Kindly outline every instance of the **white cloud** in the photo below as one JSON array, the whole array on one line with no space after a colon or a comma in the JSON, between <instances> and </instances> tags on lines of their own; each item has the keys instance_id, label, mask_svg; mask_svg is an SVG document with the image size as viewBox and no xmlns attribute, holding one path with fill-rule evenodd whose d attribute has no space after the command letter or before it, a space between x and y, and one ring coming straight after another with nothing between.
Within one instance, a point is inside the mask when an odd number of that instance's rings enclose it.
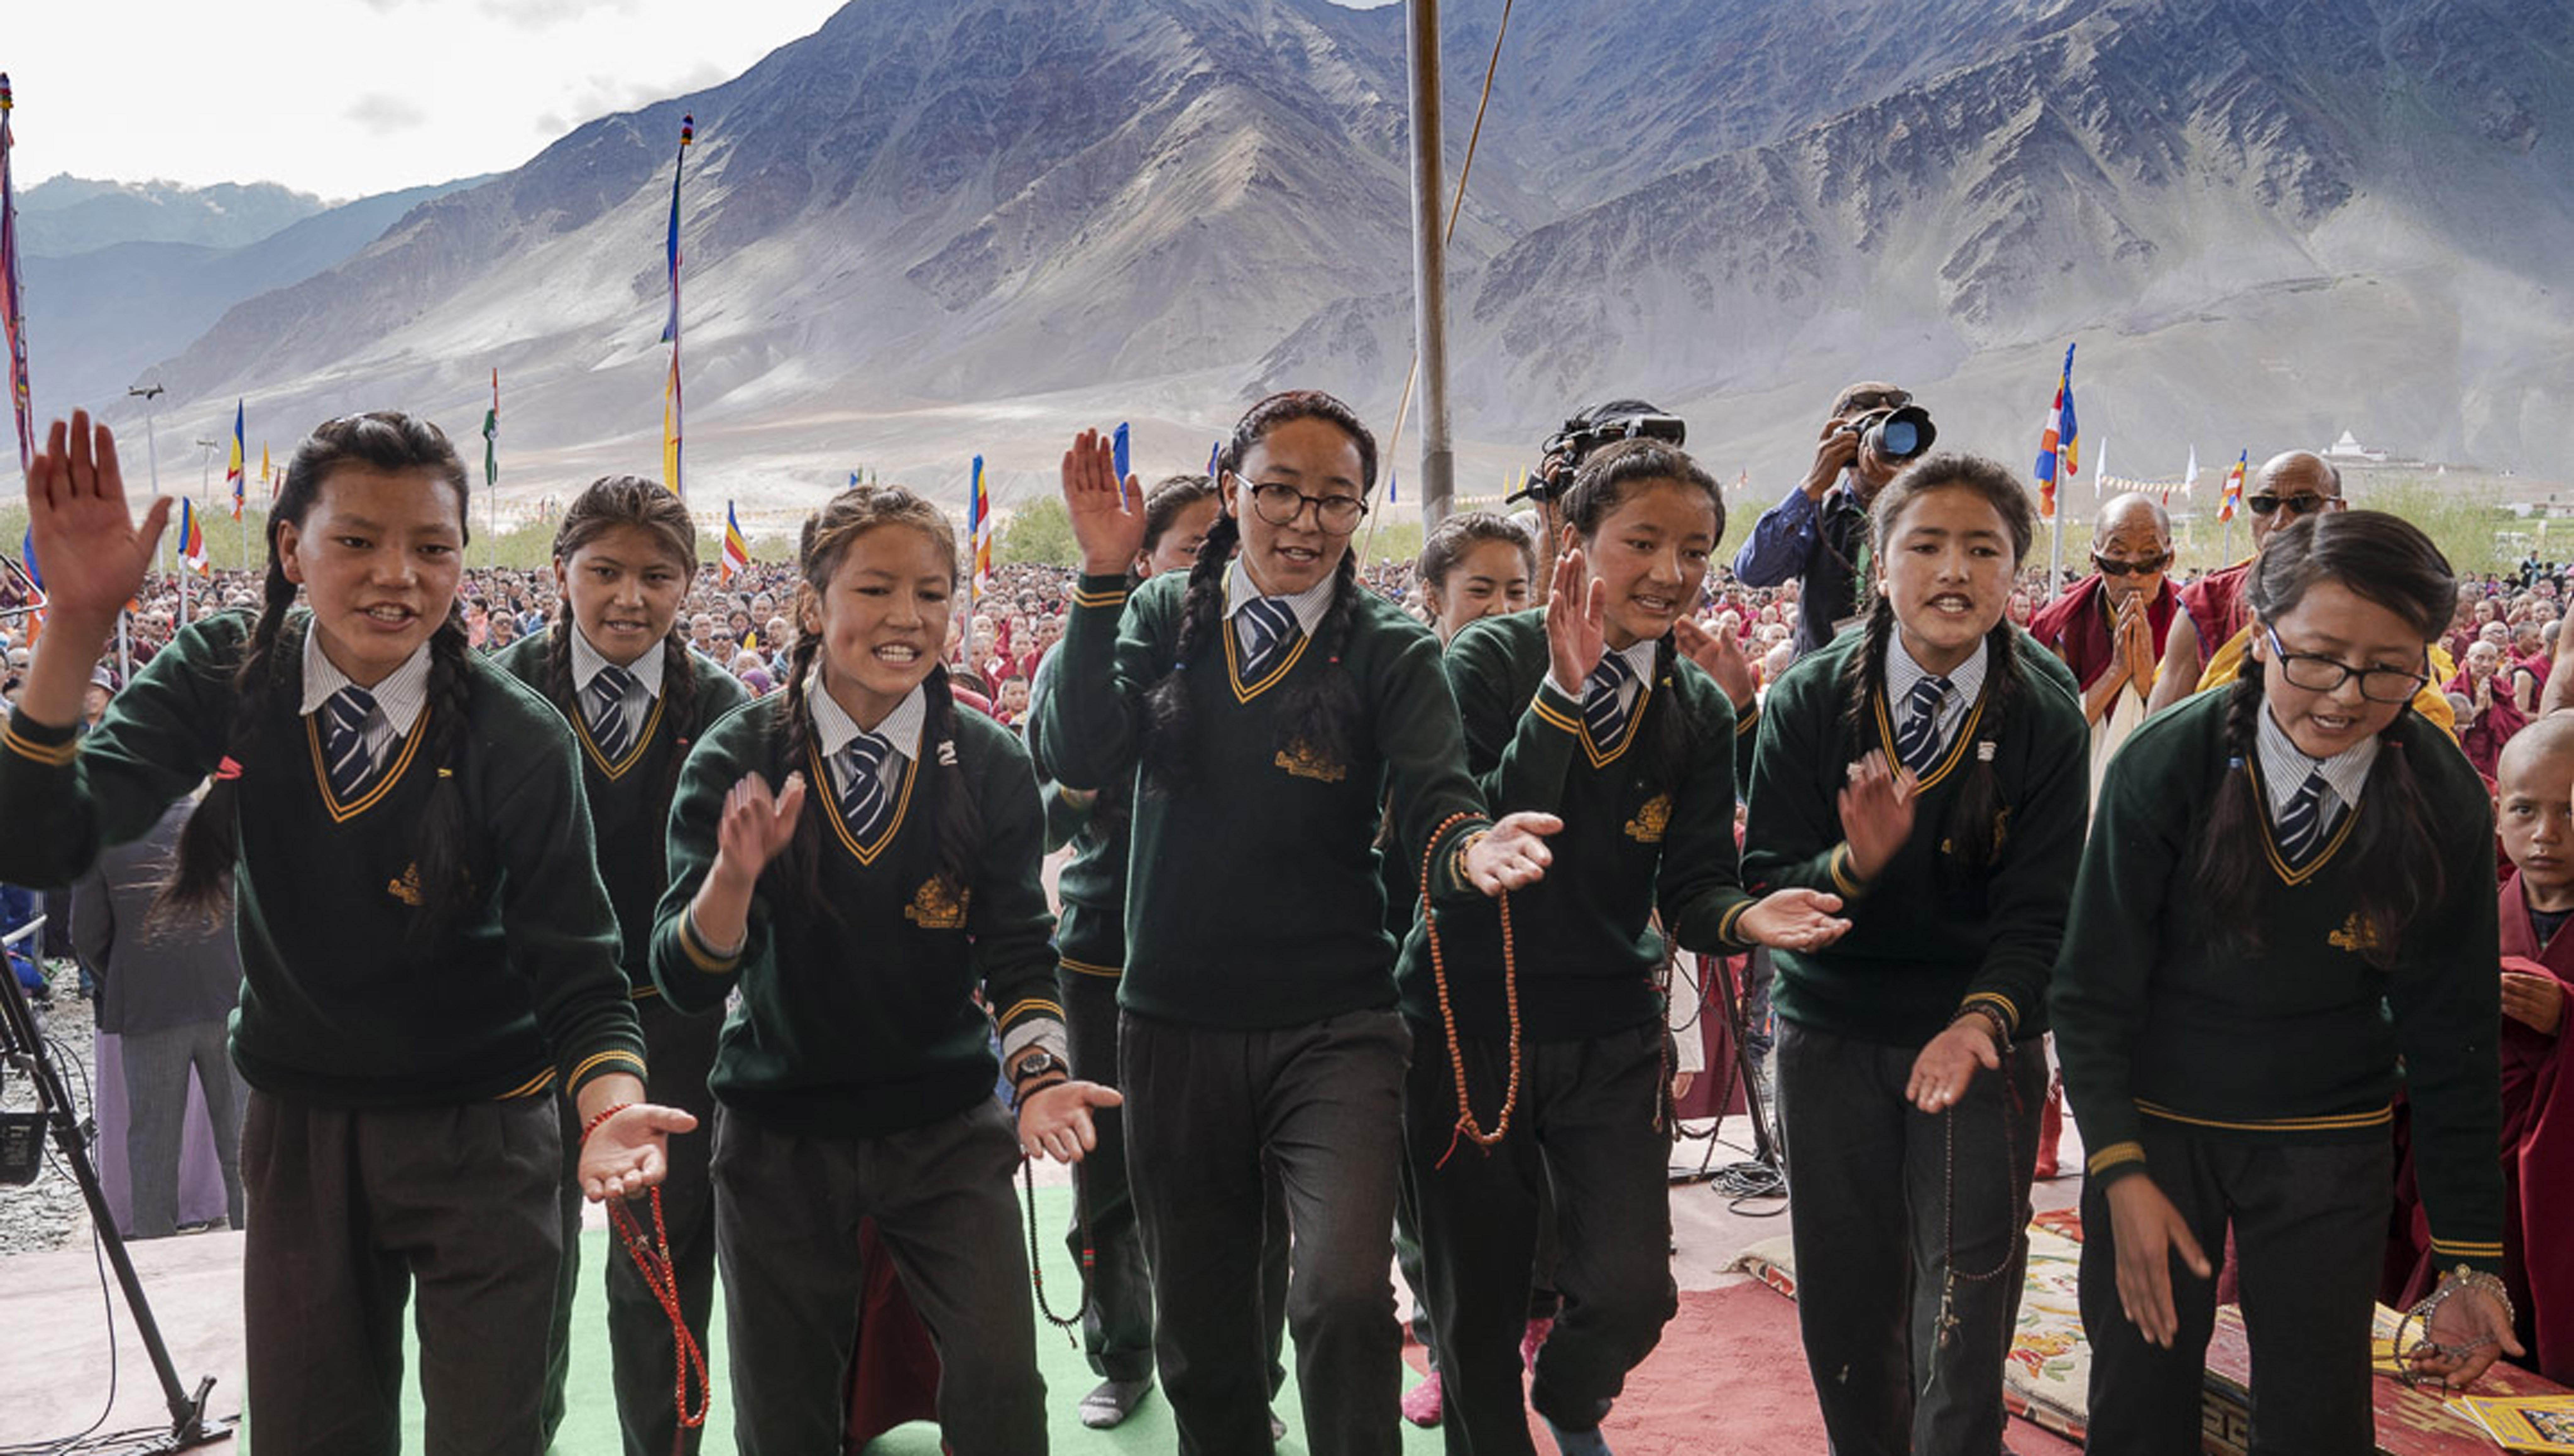
<instances>
[{"instance_id":1,"label":"white cloud","mask_svg":"<svg viewBox=\"0 0 2574 1456\"><path fill-rule=\"evenodd\" d=\"M480 0L476 8L482 14L525 30L543 30L605 12L631 17L640 13L640 0ZM400 3L400 0L368 0L372 4Z\"/></svg>"},{"instance_id":2,"label":"white cloud","mask_svg":"<svg viewBox=\"0 0 2574 1456\"><path fill-rule=\"evenodd\" d=\"M419 104L399 95L379 92L364 95L345 109L344 116L374 135L385 136L417 128L429 122L429 113Z\"/></svg>"},{"instance_id":3,"label":"white cloud","mask_svg":"<svg viewBox=\"0 0 2574 1456\"><path fill-rule=\"evenodd\" d=\"M620 75L592 74L573 84L562 104L532 119L531 127L544 137L555 138L600 117L626 112L720 84L734 74L710 62L701 61L675 77L641 78Z\"/></svg>"}]
</instances>

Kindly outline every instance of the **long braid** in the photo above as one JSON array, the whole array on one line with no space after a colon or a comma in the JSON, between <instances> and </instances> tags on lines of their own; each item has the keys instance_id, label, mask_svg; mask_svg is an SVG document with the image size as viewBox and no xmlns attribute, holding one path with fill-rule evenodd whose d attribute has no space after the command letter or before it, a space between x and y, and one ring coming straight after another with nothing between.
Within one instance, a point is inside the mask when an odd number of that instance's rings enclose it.
<instances>
[{"instance_id":1,"label":"long braid","mask_svg":"<svg viewBox=\"0 0 2574 1456\"><path fill-rule=\"evenodd\" d=\"M980 815L956 749L958 716L944 666L932 668L924 697L926 712L921 741L922 759L910 770L921 775L920 791L928 795L929 819L936 833L939 874L961 901L972 885L983 838Z\"/></svg>"},{"instance_id":2,"label":"long braid","mask_svg":"<svg viewBox=\"0 0 2574 1456\"><path fill-rule=\"evenodd\" d=\"M452 923L474 889L462 776L470 724L469 640L460 612L453 610L432 638L422 758L436 772L416 841L422 900L415 917L425 937L434 939Z\"/></svg>"},{"instance_id":3,"label":"long braid","mask_svg":"<svg viewBox=\"0 0 2574 1456\"><path fill-rule=\"evenodd\" d=\"M1181 623L1171 670L1147 692L1143 775L1145 784L1160 792L1186 785L1195 773L1195 747L1186 671L1204 655L1221 627L1222 581L1239 541L1239 521L1230 514L1221 514L1210 528L1189 576L1181 610Z\"/></svg>"},{"instance_id":4,"label":"long braid","mask_svg":"<svg viewBox=\"0 0 2574 1456\"><path fill-rule=\"evenodd\" d=\"M812 724L806 686L819 653L820 635L799 630L786 676L784 699L775 726L780 782L771 788L781 788L785 777L805 768L812 756ZM835 914L820 884L821 814L836 811L831 785L827 780L807 784L807 806L772 866L780 882L802 897L807 907L818 907Z\"/></svg>"},{"instance_id":5,"label":"long braid","mask_svg":"<svg viewBox=\"0 0 2574 1456\"><path fill-rule=\"evenodd\" d=\"M2258 753L2258 722L2265 703L2263 666L2247 653L2228 689L2221 738L2226 756L2224 778L2210 802L2204 821L2195 831L2197 850L2190 874L2190 894L2210 906L2211 923L2235 926L2246 947L2257 952L2264 942L2259 919L2259 902L2267 869L2258 850L2267 814L2253 769Z\"/></svg>"},{"instance_id":6,"label":"long braid","mask_svg":"<svg viewBox=\"0 0 2574 1456\"><path fill-rule=\"evenodd\" d=\"M1656 644L1650 678L1655 696L1647 704L1645 721L1639 728L1639 743L1646 748L1643 764L1649 790L1659 791L1679 784L1689 758L1697 727L1681 712L1676 698L1677 656L1673 635L1666 633Z\"/></svg>"},{"instance_id":7,"label":"long braid","mask_svg":"<svg viewBox=\"0 0 2574 1456\"><path fill-rule=\"evenodd\" d=\"M579 700L573 674L572 638L578 627L571 596L567 591L562 603L559 619L549 640L545 673L546 695L571 722L582 721L585 711Z\"/></svg>"},{"instance_id":8,"label":"long braid","mask_svg":"<svg viewBox=\"0 0 2574 1456\"><path fill-rule=\"evenodd\" d=\"M1891 600L1881 592L1871 599L1862 649L1851 657L1845 669L1846 696L1845 719L1854 761L1873 745L1883 750L1893 764L1895 744L1878 731L1876 705L1885 692L1887 680L1886 662L1893 643L1897 619Z\"/></svg>"},{"instance_id":9,"label":"long braid","mask_svg":"<svg viewBox=\"0 0 2574 1456\"><path fill-rule=\"evenodd\" d=\"M211 921L223 918L231 907L232 876L239 849L239 774L242 765L258 761L269 696L278 676L276 645L286 618L296 599L297 589L273 553L264 584L264 606L233 679L234 700L225 748L226 767L219 771L197 810L191 814L182 832L173 869L156 896L152 919L191 914Z\"/></svg>"},{"instance_id":10,"label":"long braid","mask_svg":"<svg viewBox=\"0 0 2574 1456\"><path fill-rule=\"evenodd\" d=\"M1989 872L2000 858L2004 818L2008 810L1994 759L1998 745L2018 706L2024 685L2017 654L2018 631L2005 618L1986 634L1987 660L1982 697L1966 774L1948 816L1945 840L1956 865L1970 874Z\"/></svg>"},{"instance_id":11,"label":"long braid","mask_svg":"<svg viewBox=\"0 0 2574 1456\"><path fill-rule=\"evenodd\" d=\"M689 747L704 727L698 720L697 685L685 636L674 623L663 648L662 695L662 718L672 741L668 759L648 822L655 830L667 821L668 812Z\"/></svg>"}]
</instances>

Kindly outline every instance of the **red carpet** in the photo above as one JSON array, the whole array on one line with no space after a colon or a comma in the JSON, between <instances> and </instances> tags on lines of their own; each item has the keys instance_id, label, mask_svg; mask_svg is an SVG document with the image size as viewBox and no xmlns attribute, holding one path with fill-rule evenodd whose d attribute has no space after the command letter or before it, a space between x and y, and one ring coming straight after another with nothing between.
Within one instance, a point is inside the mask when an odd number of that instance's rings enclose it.
<instances>
[{"instance_id":1,"label":"red carpet","mask_svg":"<svg viewBox=\"0 0 2574 1456\"><path fill-rule=\"evenodd\" d=\"M1633 1376L1603 1430L1620 1456L1778 1456L1826 1449L1822 1423L1802 1354L1794 1304L1761 1284L1748 1282L1717 1291L1686 1291L1657 1351ZM2072 1456L2077 1448L2025 1422L2013 1420L2005 1433L2011 1450L2022 1456ZM1538 1450L1552 1449L1539 1426Z\"/></svg>"}]
</instances>

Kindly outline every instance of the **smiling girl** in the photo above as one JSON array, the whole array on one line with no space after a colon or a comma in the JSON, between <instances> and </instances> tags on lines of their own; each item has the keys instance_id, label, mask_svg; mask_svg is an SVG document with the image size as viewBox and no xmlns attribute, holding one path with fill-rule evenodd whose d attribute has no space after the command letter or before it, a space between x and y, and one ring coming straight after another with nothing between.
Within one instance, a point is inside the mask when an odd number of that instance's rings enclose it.
<instances>
[{"instance_id":1,"label":"smiling girl","mask_svg":"<svg viewBox=\"0 0 2574 1456\"><path fill-rule=\"evenodd\" d=\"M2091 1450L2166 1454L2198 1448L2197 1393L2216 1304L2209 1257L2232 1232L2257 1389L2252 1438L2258 1450L2372 1450L2370 1309L2381 1267L2393 1181L2390 1103L2401 1076L2434 1257L2445 1270L2413 1366L2463 1384L2516 1344L2501 1280L2503 1210L2498 1144L2498 936L2491 799L2470 764L2408 705L2426 680L2426 651L2452 615L2455 588L2447 563L2416 527L2378 512L2310 516L2273 534L2246 576L2251 648L2232 687L2148 720L2109 765L2051 995L2066 1092L2090 1150L2083 1199L2082 1316L2091 1349Z\"/></svg>"},{"instance_id":2,"label":"smiling girl","mask_svg":"<svg viewBox=\"0 0 2574 1456\"><path fill-rule=\"evenodd\" d=\"M1865 628L1800 661L1772 690L1761 722L1743 867L1751 883L1831 888L1846 897L1851 930L1830 947L1777 950L1779 1101L1789 1155L1801 1330L1832 1445L1839 1451L1992 1451L2001 1445L2002 1365L2014 1329L2037 1121L2047 1075L2038 1033L2087 811L2088 729L2069 671L2004 616L2034 526L2026 491L2003 469L1979 458L1944 453L1916 462L1876 502L1873 529L1879 579Z\"/></svg>"},{"instance_id":3,"label":"smiling girl","mask_svg":"<svg viewBox=\"0 0 2574 1456\"><path fill-rule=\"evenodd\" d=\"M75 413L69 435L58 421L28 477L33 538L49 564L51 618L0 756L0 879L60 884L211 774L215 782L186 830L164 908L235 917L246 970L231 1052L252 1091L242 1151L251 1220L243 1257L249 1401L262 1452L392 1451L399 1445L404 1306L414 1298L431 1450L537 1450L552 1308L561 1272L559 1079L584 1116L579 1178L590 1197L624 1196L660 1178L664 1135L694 1125L686 1113L643 1105L644 1068L570 734L543 702L469 652L456 601L468 492L463 464L435 426L397 414L350 416L319 427L296 451L269 521L265 605L257 618L222 613L189 626L117 697L96 732L73 738L81 686L151 560L169 502L132 525L110 432Z\"/></svg>"},{"instance_id":4,"label":"smiling girl","mask_svg":"<svg viewBox=\"0 0 2574 1456\"><path fill-rule=\"evenodd\" d=\"M952 527L935 507L897 486L846 490L804 524L795 604L796 646L783 691L713 726L690 752L669 817L670 883L658 909L651 950L655 981L677 1011L709 1011L740 990L722 1031L710 1085L723 1107L714 1156L716 1256L725 1292L737 1438L746 1456L838 1450L844 1382L861 1308L857 1224L871 1216L940 1354L938 1414L946 1447L962 1456L1027 1456L1047 1449L1028 1270L1009 1181L1022 1150L1074 1162L1095 1141L1088 1108L1115 1104L1116 1093L1068 1078L1040 866L1043 826L1030 761L1014 735L984 716L958 713L936 654L947 638L958 568ZM1015 1093L1017 1128L992 1096L997 1068L986 1035L995 1020Z\"/></svg>"},{"instance_id":5,"label":"smiling girl","mask_svg":"<svg viewBox=\"0 0 2574 1456\"><path fill-rule=\"evenodd\" d=\"M1078 788L1120 783L1139 761L1120 1024L1129 1166L1159 1300L1158 1363L1185 1453L1265 1451L1271 1442L1258 1289L1266 1160L1285 1188L1295 1245L1287 1305L1310 1449L1323 1454L1398 1450L1399 1338L1388 1275L1401 1133L1400 1091L1409 1041L1396 1001L1375 839L1390 807L1397 851L1430 865L1434 895L1446 903L1537 881L1546 861L1543 814L1491 823L1463 766L1459 724L1430 633L1357 583L1351 543L1376 476L1375 440L1343 403L1302 391L1264 399L1237 424L1221 463L1223 507L1192 570L1129 587L1145 524L1138 483L1115 476L1109 442L1086 432L1063 459L1064 493L1084 562L1055 685L1038 714L1057 777Z\"/></svg>"},{"instance_id":6,"label":"smiling girl","mask_svg":"<svg viewBox=\"0 0 2574 1456\"><path fill-rule=\"evenodd\" d=\"M597 830L600 868L621 928L622 966L632 986L657 1101L694 1114L706 1130L672 1145L661 1200L681 1311L691 1331L705 1330L714 1275L708 1164L715 1107L707 1086L719 1017L680 1014L664 1004L649 975L649 943L655 908L667 882L663 835L681 762L701 729L749 700L738 681L689 649L677 626L680 602L696 570L695 531L684 505L656 481L615 475L593 482L567 509L552 547L562 620L496 655L495 663L554 703L581 744L584 788ZM670 1383L674 1359L671 1321L632 1260L618 1253L606 1261L611 1347L621 1429L632 1456L665 1456L679 1430ZM567 1327L579 1254L570 1247L559 1319ZM695 1451L703 1428L685 1427L683 1451Z\"/></svg>"},{"instance_id":7,"label":"smiling girl","mask_svg":"<svg viewBox=\"0 0 2574 1456\"><path fill-rule=\"evenodd\" d=\"M1654 984L1668 935L1691 948L1730 954L1756 943L1818 949L1845 929L1836 894L1795 887L1758 900L1743 888L1734 840L1734 715L1722 689L1676 650L1675 630L1697 598L1724 520L1716 482L1685 454L1661 441L1635 439L1591 455L1559 506L1566 527L1548 608L1474 623L1458 634L1444 662L1463 715L1469 764L1495 809L1540 809L1563 818L1549 877L1515 901L1516 987L1507 989L1499 916L1481 905L1461 906L1411 930L1399 976L1416 1051L1405 1090L1406 1138L1454 1450L1530 1452L1520 1356L1544 1191L1551 1186L1564 1239L1554 1278L1564 1306L1537 1352L1529 1400L1566 1452L1606 1452L1599 1422L1678 1306L1669 1260L1663 1001ZM1460 1096L1486 1112L1515 1096L1513 1133L1487 1152L1459 1146Z\"/></svg>"}]
</instances>

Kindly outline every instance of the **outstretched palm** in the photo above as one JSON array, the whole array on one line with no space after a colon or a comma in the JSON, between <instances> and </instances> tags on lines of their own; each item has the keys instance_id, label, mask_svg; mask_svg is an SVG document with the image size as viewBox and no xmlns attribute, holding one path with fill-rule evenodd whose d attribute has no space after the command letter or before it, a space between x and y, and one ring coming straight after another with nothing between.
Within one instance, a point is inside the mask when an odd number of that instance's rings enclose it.
<instances>
[{"instance_id":1,"label":"outstretched palm","mask_svg":"<svg viewBox=\"0 0 2574 1456\"><path fill-rule=\"evenodd\" d=\"M110 622L139 590L168 519L170 501L156 498L139 527L130 516L112 433L105 425L93 426L85 411L76 411L68 427L58 419L51 428L46 449L35 457L27 476L30 534L46 587L49 608L58 622L76 619L97 623Z\"/></svg>"}]
</instances>

